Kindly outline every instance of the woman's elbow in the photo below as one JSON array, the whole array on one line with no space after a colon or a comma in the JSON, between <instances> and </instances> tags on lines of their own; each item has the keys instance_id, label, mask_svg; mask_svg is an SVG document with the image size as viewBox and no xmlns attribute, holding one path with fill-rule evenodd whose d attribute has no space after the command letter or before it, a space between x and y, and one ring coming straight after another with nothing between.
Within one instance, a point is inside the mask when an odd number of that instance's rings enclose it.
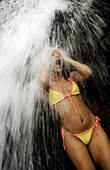
<instances>
[{"instance_id":1,"label":"woman's elbow","mask_svg":"<svg viewBox=\"0 0 110 170\"><path fill-rule=\"evenodd\" d=\"M93 73L93 71L90 67L88 71L89 76L91 76Z\"/></svg>"},{"instance_id":2,"label":"woman's elbow","mask_svg":"<svg viewBox=\"0 0 110 170\"><path fill-rule=\"evenodd\" d=\"M85 76L86 80L87 79L91 76L93 75L93 70L90 68L89 68L86 73Z\"/></svg>"}]
</instances>

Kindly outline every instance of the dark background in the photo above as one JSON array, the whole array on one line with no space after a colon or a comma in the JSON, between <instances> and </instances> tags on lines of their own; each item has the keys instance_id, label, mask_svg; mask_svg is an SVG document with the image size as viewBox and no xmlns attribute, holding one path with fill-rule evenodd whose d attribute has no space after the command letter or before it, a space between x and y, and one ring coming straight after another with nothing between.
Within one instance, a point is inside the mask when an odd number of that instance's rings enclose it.
<instances>
[{"instance_id":1,"label":"dark background","mask_svg":"<svg viewBox=\"0 0 110 170\"><path fill-rule=\"evenodd\" d=\"M58 117L57 113L53 113L51 109L45 102L46 101L41 101L41 105L42 111L38 115L37 111L35 112L33 121L34 125L33 130L33 157L34 169L37 170L62 170L75 169L67 154L63 149L61 134L60 126L61 124L60 118ZM99 53L103 53L105 57L105 62L108 73L107 77L106 75L107 82L101 84L101 88L100 86L101 91L97 89L97 84L95 84L100 82L98 82L94 83L92 78L88 81L86 85L85 84L86 97L89 101L90 104L91 102L91 111L93 107L93 110L94 114L98 114L98 115L101 119L101 124L110 139L110 109L109 104L110 106L109 98L110 94L109 89L110 80L109 76L110 68L109 66L110 62L109 56L110 52L110 4L109 0L97 0L97 6L95 3L95 8L99 10L102 18L104 19L107 25L107 27L103 28L104 35L101 40L105 45L106 46L106 50L105 50L101 48L100 50L100 44L99 47ZM14 146L9 133L8 133L7 138L6 145L9 145L9 152L10 156L8 157L6 152L4 152L4 158L3 167L7 162L7 170L11 169L10 164L11 156L12 155ZM62 23L62 15L60 12L56 12L55 23ZM93 65L94 72L97 73L97 69L96 71ZM50 34L50 43L52 40L52 38ZM38 103L36 103L36 111L37 109ZM101 108L95 106L98 104ZM89 105L87 101L85 100L86 104ZM96 164L96 168L99 169L99 168ZM47 111L45 111L46 106L47 107ZM101 97L100 92L103 96ZM10 158L8 161L7 157ZM37 113L38 117L36 118ZM91 91L88 89L92 89ZM95 111L94 113L94 109L95 107ZM21 169L23 168L19 168L17 169ZM86 57L85 60L86 62Z\"/></svg>"},{"instance_id":2,"label":"dark background","mask_svg":"<svg viewBox=\"0 0 110 170\"><path fill-rule=\"evenodd\" d=\"M37 127L34 130L34 146L34 150L33 157L35 169L42 170L46 169L51 170L62 170L75 169L75 168L71 162L67 154L63 149L61 134L60 129L60 117L59 119L55 112L54 114L54 118L53 119L53 114L48 105L48 109L49 115L46 115L46 113L44 110L43 112L39 114L39 126L37 123ZM95 3L95 7L99 12L101 17L103 18L107 25L103 30L104 34L101 40L104 44L106 48L106 50L101 48L97 41L98 52L100 56L103 54L105 58L105 65L108 73L109 74L105 76L106 81L104 84L103 80L100 84L99 81L98 81L94 83L93 78L89 79L85 86L86 96L86 97L91 105L91 109L93 113L98 115L101 119L101 124L110 139L110 104L109 99L110 93L109 86L110 80L109 76L110 68L109 66L110 62L109 56L110 50L110 2L106 0L99 0L96 6L96 4ZM56 12L56 16L54 24L52 29L54 30L55 28L55 24L58 23L62 26L62 15L60 12ZM96 77L96 79L101 78L98 77L97 70L95 70L95 67L90 64L91 68L92 67ZM45 127L44 128L45 130L43 134L43 132L42 126L43 128L43 122ZM52 33L50 37L50 42L52 42ZM96 170L100 168L94 163L96 167ZM45 106L44 107L42 102L42 107L45 111ZM85 100L86 104L89 105L87 101ZM96 87L100 86L99 89ZM85 57L85 61L86 63L86 59ZM57 40L57 35L56 38Z\"/></svg>"}]
</instances>

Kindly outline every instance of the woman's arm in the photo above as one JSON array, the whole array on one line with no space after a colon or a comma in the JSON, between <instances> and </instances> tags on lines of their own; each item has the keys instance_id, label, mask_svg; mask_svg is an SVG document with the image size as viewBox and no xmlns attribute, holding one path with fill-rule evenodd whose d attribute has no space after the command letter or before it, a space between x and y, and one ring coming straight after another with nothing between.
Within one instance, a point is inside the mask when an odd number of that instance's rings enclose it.
<instances>
[{"instance_id":1,"label":"woman's arm","mask_svg":"<svg viewBox=\"0 0 110 170\"><path fill-rule=\"evenodd\" d=\"M90 74L91 76L93 72L91 68L85 64L83 64L79 62L73 60L69 58L65 57L64 59L63 57L64 61L65 61L72 65L77 71L74 71L70 73L70 77L74 80L76 80L78 82L83 82L89 78L90 76Z\"/></svg>"},{"instance_id":2,"label":"woman's arm","mask_svg":"<svg viewBox=\"0 0 110 170\"><path fill-rule=\"evenodd\" d=\"M49 75L49 69L47 65L44 65L43 69L40 71L39 77L39 81L42 85L46 85L44 84L48 81Z\"/></svg>"},{"instance_id":3,"label":"woman's arm","mask_svg":"<svg viewBox=\"0 0 110 170\"><path fill-rule=\"evenodd\" d=\"M40 72L38 80L41 85L46 89L49 88L49 66L48 62L46 62L43 68Z\"/></svg>"}]
</instances>

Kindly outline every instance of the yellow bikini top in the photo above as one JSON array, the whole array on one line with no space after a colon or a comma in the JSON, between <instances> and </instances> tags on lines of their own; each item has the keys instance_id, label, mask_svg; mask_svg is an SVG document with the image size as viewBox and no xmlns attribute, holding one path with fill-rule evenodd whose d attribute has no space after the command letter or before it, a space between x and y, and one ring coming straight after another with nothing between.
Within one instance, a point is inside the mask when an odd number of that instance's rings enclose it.
<instances>
[{"instance_id":1,"label":"yellow bikini top","mask_svg":"<svg viewBox=\"0 0 110 170\"><path fill-rule=\"evenodd\" d=\"M65 95L51 88L51 83L50 83L49 98L52 105L54 105L59 102L65 98L68 98L70 101L76 113L78 113L71 99L71 96L80 94L80 91L78 86L74 81L69 78L68 79L72 82L71 93L69 95Z\"/></svg>"}]
</instances>

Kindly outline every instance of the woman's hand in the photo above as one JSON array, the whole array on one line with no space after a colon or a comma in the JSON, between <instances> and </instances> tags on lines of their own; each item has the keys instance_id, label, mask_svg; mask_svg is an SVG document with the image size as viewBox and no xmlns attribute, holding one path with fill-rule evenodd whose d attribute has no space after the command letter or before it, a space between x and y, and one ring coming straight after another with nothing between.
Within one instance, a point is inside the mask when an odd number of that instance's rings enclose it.
<instances>
[{"instance_id":1,"label":"woman's hand","mask_svg":"<svg viewBox=\"0 0 110 170\"><path fill-rule=\"evenodd\" d=\"M82 82L87 80L90 76L90 74L91 76L93 72L91 68L85 64L79 62L71 59L72 58L66 57L62 58L65 59L63 60L67 62L74 67L77 71L74 71L70 73L71 77L72 78L78 81L78 82Z\"/></svg>"},{"instance_id":2,"label":"woman's hand","mask_svg":"<svg viewBox=\"0 0 110 170\"><path fill-rule=\"evenodd\" d=\"M70 63L69 62L73 59L71 59L68 57L64 56L62 57L63 61Z\"/></svg>"}]
</instances>

